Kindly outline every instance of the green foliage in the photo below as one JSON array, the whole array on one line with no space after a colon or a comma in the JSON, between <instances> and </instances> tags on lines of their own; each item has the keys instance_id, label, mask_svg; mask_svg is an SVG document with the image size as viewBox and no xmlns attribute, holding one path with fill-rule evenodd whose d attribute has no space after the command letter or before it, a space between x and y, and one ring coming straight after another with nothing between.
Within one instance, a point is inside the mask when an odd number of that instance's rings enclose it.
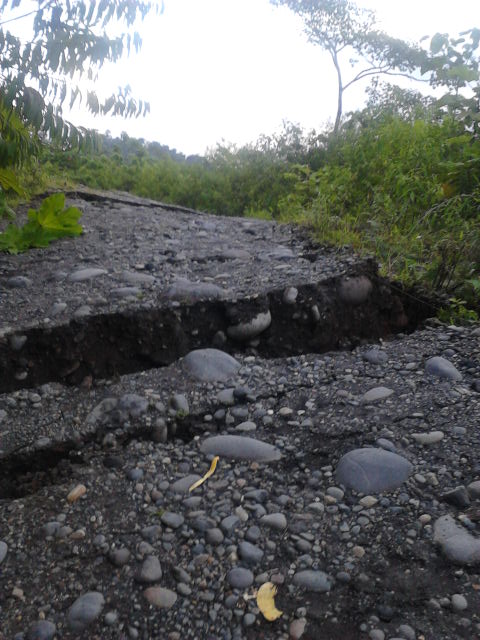
<instances>
[{"instance_id":1,"label":"green foliage","mask_svg":"<svg viewBox=\"0 0 480 640\"><path fill-rule=\"evenodd\" d=\"M66 101L70 107L83 101L89 111L95 114L109 114L127 116L144 115L149 109L149 104L133 99L128 86L100 102L94 91L85 87L85 74L91 83L97 80L98 71L106 61L115 62L133 47L137 52L141 45L139 33L128 32L138 17L143 18L152 11L160 12L164 9L162 0L145 0L133 2L129 0L81 0L77 2L57 3L50 0L38 0L34 9L30 4L26 12L17 11L20 5L25 6L23 0L0 0L0 217L14 217L7 192L14 190L18 195L27 196L20 186L18 177L22 167L33 163L41 148L41 142L54 140L61 148L94 149L97 138L96 133L68 122L62 116L62 107ZM30 222L22 229L11 226L2 235L2 248L11 251L18 251L30 246L43 246L56 236L50 219ZM21 21L24 28L26 19L31 23L32 36L26 41L15 32L16 21ZM111 36L104 29L108 24L117 30L123 23L128 31ZM73 233L74 226L61 229L61 235ZM6 172L15 168L16 174Z\"/></svg>"},{"instance_id":2,"label":"green foliage","mask_svg":"<svg viewBox=\"0 0 480 640\"><path fill-rule=\"evenodd\" d=\"M13 209L9 205L6 192L14 192L20 196L25 197L26 193L24 188L20 184L16 175L11 169L0 169L0 219L7 217L8 218L13 219L15 216Z\"/></svg>"},{"instance_id":3,"label":"green foliage","mask_svg":"<svg viewBox=\"0 0 480 640\"><path fill-rule=\"evenodd\" d=\"M60 192L44 199L38 211L30 208L28 214L28 222L21 227L11 224L0 235L0 250L15 254L33 247L46 247L54 240L64 237L77 236L82 233L82 227L77 223L82 214L78 208L74 207L65 208L65 195Z\"/></svg>"},{"instance_id":4,"label":"green foliage","mask_svg":"<svg viewBox=\"0 0 480 640\"><path fill-rule=\"evenodd\" d=\"M375 254L380 261L384 273L410 283L423 283L433 290L461 291L469 305L479 305L479 296L472 286L464 287L465 282L475 279L480 271L480 185L473 167L471 176L465 173L465 157L476 157L476 146L451 143L464 131L462 125L448 117L439 122L434 119L402 119L397 115L372 113L370 107L355 116L339 135L332 137L325 164L316 172L305 166L293 167L287 175L291 186L290 192L279 204L281 220L309 223L321 241L337 245L350 244L362 251ZM452 167L459 170L463 188L446 196L444 186L447 175L452 180Z\"/></svg>"},{"instance_id":5,"label":"green foliage","mask_svg":"<svg viewBox=\"0 0 480 640\"><path fill-rule=\"evenodd\" d=\"M464 300L457 298L450 298L448 306L441 309L438 313L438 318L442 321L448 324L463 325L475 323L479 321L479 316L477 312L467 307L468 303Z\"/></svg>"},{"instance_id":6,"label":"green foliage","mask_svg":"<svg viewBox=\"0 0 480 640\"><path fill-rule=\"evenodd\" d=\"M257 144L239 148L223 145L212 151L207 158L187 158L165 148L159 153L160 146L134 140L125 135L116 140L106 139L101 140L104 151L94 153L80 153L60 151L51 146L44 150L41 159L43 170L51 175L62 176L94 188L128 191L138 195L224 215L244 215L249 211L263 209L266 215L273 216L278 215L278 203L281 197L286 196L290 188L289 181L283 176L288 162L284 155L306 161L308 153L294 133L294 127L288 125L283 135L261 138ZM294 141L291 148L287 139Z\"/></svg>"},{"instance_id":7,"label":"green foliage","mask_svg":"<svg viewBox=\"0 0 480 640\"><path fill-rule=\"evenodd\" d=\"M14 211L8 202L7 198L4 192L0 190L0 219L4 218L8 218L12 220L15 218L15 213Z\"/></svg>"},{"instance_id":8,"label":"green foliage","mask_svg":"<svg viewBox=\"0 0 480 640\"><path fill-rule=\"evenodd\" d=\"M480 29L475 28L462 32L458 38L451 37L447 34L436 33L430 40L430 57L424 61L423 72L431 72L431 86L446 86L457 94L460 89L467 87L473 82L478 83L479 77L479 63L476 53L480 44Z\"/></svg>"},{"instance_id":9,"label":"green foliage","mask_svg":"<svg viewBox=\"0 0 480 640\"><path fill-rule=\"evenodd\" d=\"M127 0L82 0L78 2L56 3L49 0L39 0L35 8L20 14L15 10L25 4L18 0L0 0L0 16L5 18L0 24L0 86L2 93L2 107L8 115L13 112L26 126L51 138L75 145L88 136L88 132L65 121L62 117L61 106L67 101L71 108L76 102L84 103L91 113L137 116L148 112L148 104L131 98L129 86L101 102L93 90L81 88L77 81L85 75L91 83L95 82L99 70L106 61L116 62L133 47L137 51L142 43L138 33L130 33L129 29L138 18L143 18L152 11L162 12L163 2L145 0L134 2ZM16 20L30 21L33 35L27 42L14 32ZM117 31L122 22L128 30L112 36L106 35L105 26L112 25ZM0 132L3 138L3 127L0 120Z\"/></svg>"},{"instance_id":10,"label":"green foliage","mask_svg":"<svg viewBox=\"0 0 480 640\"><path fill-rule=\"evenodd\" d=\"M32 133L28 126L24 124L19 116L12 109L7 107L0 96L0 168L11 167L17 166L37 152L38 148L37 138Z\"/></svg>"},{"instance_id":11,"label":"green foliage","mask_svg":"<svg viewBox=\"0 0 480 640\"><path fill-rule=\"evenodd\" d=\"M355 126L367 125L373 120L380 120L389 117L396 117L412 123L416 120L429 120L434 121L436 118L433 107L435 100L430 96L426 96L415 90L402 88L387 82L381 81L378 77L373 79L366 91L368 97L365 109L348 114L348 118L344 126L349 129Z\"/></svg>"},{"instance_id":12,"label":"green foliage","mask_svg":"<svg viewBox=\"0 0 480 640\"><path fill-rule=\"evenodd\" d=\"M5 191L11 190L15 192L19 195L24 196L26 192L20 184L16 175L12 170L8 169L0 169L0 187Z\"/></svg>"}]
</instances>

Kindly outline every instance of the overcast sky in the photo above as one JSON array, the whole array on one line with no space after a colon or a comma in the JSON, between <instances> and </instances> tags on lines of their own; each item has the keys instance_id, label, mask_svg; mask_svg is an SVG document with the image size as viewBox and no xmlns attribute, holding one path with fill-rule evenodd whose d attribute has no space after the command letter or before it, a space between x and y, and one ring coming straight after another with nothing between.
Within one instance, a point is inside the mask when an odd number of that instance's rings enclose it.
<instances>
[{"instance_id":1,"label":"overcast sky","mask_svg":"<svg viewBox=\"0 0 480 640\"><path fill-rule=\"evenodd\" d=\"M140 29L143 40L142 52L104 69L96 86L107 92L129 82L135 96L151 102L150 116L134 120L91 118L80 112L72 114L74 123L92 126L101 131L109 129L114 136L125 130L130 135L160 142L185 153L201 153L223 140L240 144L254 140L262 133L269 134L280 129L283 120L294 122L307 129L319 129L335 116L336 100L336 78L328 56L320 48L307 43L298 18L285 8L275 8L266 0L165 0L165 10L161 16L149 16ZM453 34L480 25L480 0L360 0L358 4L376 10L381 28L391 35L414 41L438 31ZM345 111L362 105L363 87L345 94Z\"/></svg>"}]
</instances>

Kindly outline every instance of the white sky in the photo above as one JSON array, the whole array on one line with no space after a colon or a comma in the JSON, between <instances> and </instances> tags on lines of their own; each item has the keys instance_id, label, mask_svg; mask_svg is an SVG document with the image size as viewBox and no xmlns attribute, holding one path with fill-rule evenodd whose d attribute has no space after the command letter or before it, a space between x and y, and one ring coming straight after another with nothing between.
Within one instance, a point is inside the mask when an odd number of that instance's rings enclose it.
<instances>
[{"instance_id":1,"label":"white sky","mask_svg":"<svg viewBox=\"0 0 480 640\"><path fill-rule=\"evenodd\" d=\"M71 114L72 121L104 131L108 128L114 136L125 130L130 136L159 141L185 153L203 153L223 140L240 144L255 140L261 133L270 134L280 129L283 120L292 121L307 129L319 129L336 115L336 78L328 56L318 47L308 44L301 30L301 22L289 10L275 8L266 0L165 0L165 10L162 16L149 16L139 29L143 38L142 52L105 68L101 73L96 89L107 94L119 85L131 84L134 96L150 102L151 114L144 118L124 120L117 118L93 118L78 111ZM438 31L456 35L459 31L480 26L480 0L383 0L359 0L358 5L376 9L381 28L391 35L414 41ZM363 86L345 93L345 112L362 105Z\"/></svg>"}]
</instances>

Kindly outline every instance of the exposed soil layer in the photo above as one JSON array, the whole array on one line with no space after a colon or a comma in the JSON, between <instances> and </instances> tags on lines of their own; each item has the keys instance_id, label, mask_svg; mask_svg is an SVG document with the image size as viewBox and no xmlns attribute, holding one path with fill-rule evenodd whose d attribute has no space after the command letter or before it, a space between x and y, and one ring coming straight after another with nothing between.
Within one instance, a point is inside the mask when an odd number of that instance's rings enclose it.
<instances>
[{"instance_id":1,"label":"exposed soil layer","mask_svg":"<svg viewBox=\"0 0 480 640\"><path fill-rule=\"evenodd\" d=\"M378 277L376 264L371 260L363 260L347 249L335 250L316 245L305 230L258 220L214 217L171 205L164 205L123 194L104 194L87 190L69 193L70 203L82 209L84 233L80 238L62 240L47 248L0 259L0 290L2 294L2 313L0 319L0 391L28 388L52 380L79 385L86 377L104 378L167 364L195 348L217 344L230 353L253 347L267 357L350 348L364 339L375 340L395 332L414 330L424 318L433 315L430 302ZM252 341L229 338L229 326L254 319L261 312L271 313L271 324Z\"/></svg>"},{"instance_id":2,"label":"exposed soil layer","mask_svg":"<svg viewBox=\"0 0 480 640\"><path fill-rule=\"evenodd\" d=\"M331 278L320 283L298 286L295 304L285 304L283 290L277 290L249 299L212 301L163 306L155 309L139 309L95 315L46 328L36 327L4 336L0 341L0 392L35 386L52 381L79 385L86 378L108 378L149 368L167 365L194 349L216 345L231 353L254 349L265 358L322 352L342 348L352 348L366 340L374 341L400 331L412 331L433 312L431 304L378 277L373 262L363 263L340 278ZM265 312L271 313L271 324L253 341L240 342L227 337L233 316L237 322L247 321ZM342 284L364 281L373 284L364 302L356 303L342 299ZM21 336L24 344L19 350L11 336Z\"/></svg>"}]
</instances>

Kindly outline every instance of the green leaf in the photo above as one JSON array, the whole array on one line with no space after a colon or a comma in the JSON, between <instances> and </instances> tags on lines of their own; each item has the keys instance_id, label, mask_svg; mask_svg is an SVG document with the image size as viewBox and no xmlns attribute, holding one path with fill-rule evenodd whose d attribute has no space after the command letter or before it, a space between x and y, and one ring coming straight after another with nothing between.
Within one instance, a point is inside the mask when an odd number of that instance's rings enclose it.
<instances>
[{"instance_id":1,"label":"green leaf","mask_svg":"<svg viewBox=\"0 0 480 640\"><path fill-rule=\"evenodd\" d=\"M47 247L51 241L64 237L77 236L82 233L82 228L78 221L82 214L78 208L74 207L65 208L65 194L57 193L44 199L38 211L33 209L28 210L28 221L22 228L11 224L0 236L0 250L16 253L35 247Z\"/></svg>"},{"instance_id":2,"label":"green leaf","mask_svg":"<svg viewBox=\"0 0 480 640\"><path fill-rule=\"evenodd\" d=\"M445 144L449 146L450 147L456 146L460 146L460 147L468 144L471 140L471 135L469 134L464 134L462 135L453 137L445 140Z\"/></svg>"},{"instance_id":3,"label":"green leaf","mask_svg":"<svg viewBox=\"0 0 480 640\"><path fill-rule=\"evenodd\" d=\"M43 228L43 233L53 238L67 236L73 236L80 235L82 231L82 227L77 223L82 214L78 208L72 207L64 210L65 202L65 195L62 193L58 193L46 198L42 203L38 212L32 209L29 210L28 217L31 222L35 222Z\"/></svg>"},{"instance_id":4,"label":"green leaf","mask_svg":"<svg viewBox=\"0 0 480 640\"><path fill-rule=\"evenodd\" d=\"M447 34L443 34L437 33L432 38L430 45L431 54L435 54L439 53L443 46L448 43L448 38Z\"/></svg>"},{"instance_id":5,"label":"green leaf","mask_svg":"<svg viewBox=\"0 0 480 640\"><path fill-rule=\"evenodd\" d=\"M15 254L19 252L25 250L23 234L20 228L12 224L9 224L5 231L0 234L0 250L7 251L10 253Z\"/></svg>"},{"instance_id":6,"label":"green leaf","mask_svg":"<svg viewBox=\"0 0 480 640\"><path fill-rule=\"evenodd\" d=\"M0 183L1 187L5 190L12 190L16 192L19 196L25 197L26 193L25 191L19 183L17 178L15 174L12 170L8 169L0 169Z\"/></svg>"},{"instance_id":7,"label":"green leaf","mask_svg":"<svg viewBox=\"0 0 480 640\"><path fill-rule=\"evenodd\" d=\"M471 284L475 291L476 291L480 292L480 278L476 278L474 279L470 279L465 282L467 282L470 284Z\"/></svg>"}]
</instances>

